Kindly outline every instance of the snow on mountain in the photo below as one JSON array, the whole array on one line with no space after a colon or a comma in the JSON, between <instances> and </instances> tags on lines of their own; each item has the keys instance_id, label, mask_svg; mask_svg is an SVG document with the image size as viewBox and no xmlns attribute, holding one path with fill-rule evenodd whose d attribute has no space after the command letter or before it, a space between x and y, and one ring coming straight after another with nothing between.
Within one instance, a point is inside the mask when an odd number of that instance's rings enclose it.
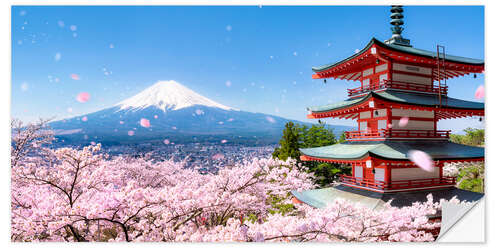
<instances>
[{"instance_id":1,"label":"snow on mountain","mask_svg":"<svg viewBox=\"0 0 500 250\"><path fill-rule=\"evenodd\" d=\"M218 108L225 110L238 110L233 108L220 104L201 95L173 80L167 81L160 81L136 95L116 104L120 109L118 110L129 110L136 111L145 109L149 107L156 107L164 111L169 110L178 110L196 105Z\"/></svg>"}]
</instances>

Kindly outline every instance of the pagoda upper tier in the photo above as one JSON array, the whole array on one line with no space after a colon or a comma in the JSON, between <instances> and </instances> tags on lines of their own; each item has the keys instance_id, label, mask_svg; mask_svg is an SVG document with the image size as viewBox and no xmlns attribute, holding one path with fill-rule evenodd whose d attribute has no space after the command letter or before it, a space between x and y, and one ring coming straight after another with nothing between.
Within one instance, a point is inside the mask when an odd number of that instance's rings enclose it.
<instances>
[{"instance_id":1,"label":"pagoda upper tier","mask_svg":"<svg viewBox=\"0 0 500 250\"><path fill-rule=\"evenodd\" d=\"M436 94L440 96L446 96L448 91L445 81L447 79L461 76L473 73L482 73L484 70L484 61L482 60L449 55L441 53L438 60L438 53L411 47L409 44L401 45L398 43L384 43L374 38L363 49L350 57L338 62L317 67L312 68L315 73L312 76L313 79L330 78L346 80L360 81L362 86L347 90L350 97L365 95L371 91L379 91L387 89L395 89L407 91Z\"/></svg>"},{"instance_id":2,"label":"pagoda upper tier","mask_svg":"<svg viewBox=\"0 0 500 250\"><path fill-rule=\"evenodd\" d=\"M363 79L363 71L368 68L376 64L395 62L418 66L431 69L430 74L434 80L438 80L438 75L440 80L461 76L472 73L482 73L484 70L484 61L482 60L450 55L449 54L441 55L442 63L440 71L437 70L438 63L437 56L437 52L430 51L414 48L409 45L401 45L394 43L387 44L373 38L363 49L351 56L338 62L311 68L315 72L312 76L313 79L329 78L358 81ZM413 70L404 68L399 69L393 68L392 71L399 71L410 72ZM427 75L428 72L420 72L414 68L416 74Z\"/></svg>"}]
</instances>

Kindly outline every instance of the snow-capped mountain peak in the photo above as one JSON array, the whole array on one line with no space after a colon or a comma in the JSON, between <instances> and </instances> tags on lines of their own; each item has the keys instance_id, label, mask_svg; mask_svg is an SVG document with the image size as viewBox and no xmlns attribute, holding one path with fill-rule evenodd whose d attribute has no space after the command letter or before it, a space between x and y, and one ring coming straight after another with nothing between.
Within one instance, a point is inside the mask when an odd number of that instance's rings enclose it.
<instances>
[{"instance_id":1,"label":"snow-capped mountain peak","mask_svg":"<svg viewBox=\"0 0 500 250\"><path fill-rule=\"evenodd\" d=\"M150 107L156 107L164 111L169 110L177 110L196 105L201 105L210 107L214 107L226 110L236 110L236 109L220 104L201 95L173 80L167 81L160 81L134 96L116 104L121 110L126 110L126 109L135 111L144 109Z\"/></svg>"}]
</instances>

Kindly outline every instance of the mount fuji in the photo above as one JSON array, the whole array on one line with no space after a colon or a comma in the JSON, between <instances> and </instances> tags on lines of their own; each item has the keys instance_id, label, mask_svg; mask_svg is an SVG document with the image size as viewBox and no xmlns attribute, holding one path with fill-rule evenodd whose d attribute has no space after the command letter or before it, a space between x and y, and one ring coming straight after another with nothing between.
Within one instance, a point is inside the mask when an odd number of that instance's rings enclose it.
<instances>
[{"instance_id":1,"label":"mount fuji","mask_svg":"<svg viewBox=\"0 0 500 250\"><path fill-rule=\"evenodd\" d=\"M241 143L257 145L262 144L277 143L282 134L283 126L290 120L276 116L259 113L246 112L220 104L197 93L175 81L159 81L136 95L120 102L113 106L96 112L57 121L51 122L50 127L55 130L59 142L70 144L88 143L92 141L110 145L150 142L162 142L166 139L178 143L211 141L216 142L223 140L233 143ZM346 130L346 128L335 128ZM292 121L299 123L304 122Z\"/></svg>"}]
</instances>

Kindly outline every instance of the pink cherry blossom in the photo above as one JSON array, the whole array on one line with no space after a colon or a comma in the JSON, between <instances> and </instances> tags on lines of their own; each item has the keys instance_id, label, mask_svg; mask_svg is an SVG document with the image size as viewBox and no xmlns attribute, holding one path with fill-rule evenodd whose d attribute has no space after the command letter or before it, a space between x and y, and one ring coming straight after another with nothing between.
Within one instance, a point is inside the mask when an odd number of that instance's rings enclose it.
<instances>
[{"instance_id":1,"label":"pink cherry blossom","mask_svg":"<svg viewBox=\"0 0 500 250\"><path fill-rule=\"evenodd\" d=\"M132 136L136 133L132 130L130 130L130 132L129 130L127 134L130 136Z\"/></svg>"},{"instance_id":2,"label":"pink cherry blossom","mask_svg":"<svg viewBox=\"0 0 500 250\"><path fill-rule=\"evenodd\" d=\"M399 127L406 127L409 121L409 117L408 117L404 116L406 117L401 117L399 121Z\"/></svg>"},{"instance_id":3,"label":"pink cherry blossom","mask_svg":"<svg viewBox=\"0 0 500 250\"><path fill-rule=\"evenodd\" d=\"M82 92L77 95L76 100L81 103L83 103L87 102L90 98L90 94L86 92Z\"/></svg>"},{"instance_id":4,"label":"pink cherry blossom","mask_svg":"<svg viewBox=\"0 0 500 250\"><path fill-rule=\"evenodd\" d=\"M150 121L147 119L143 118L140 120L140 124L141 126L146 128L150 127Z\"/></svg>"},{"instance_id":5,"label":"pink cherry blossom","mask_svg":"<svg viewBox=\"0 0 500 250\"><path fill-rule=\"evenodd\" d=\"M78 74L74 74L74 73L70 75L70 78L74 80L80 80L80 76Z\"/></svg>"},{"instance_id":6,"label":"pink cherry blossom","mask_svg":"<svg viewBox=\"0 0 500 250\"><path fill-rule=\"evenodd\" d=\"M431 157L426 153L422 151L418 150L410 150L408 153L408 158L419 167L424 170L430 172L434 171L434 163Z\"/></svg>"},{"instance_id":7,"label":"pink cherry blossom","mask_svg":"<svg viewBox=\"0 0 500 250\"><path fill-rule=\"evenodd\" d=\"M476 89L475 93L475 97L476 99L480 99L484 98L485 92L484 86L482 85L481 85Z\"/></svg>"}]
</instances>

